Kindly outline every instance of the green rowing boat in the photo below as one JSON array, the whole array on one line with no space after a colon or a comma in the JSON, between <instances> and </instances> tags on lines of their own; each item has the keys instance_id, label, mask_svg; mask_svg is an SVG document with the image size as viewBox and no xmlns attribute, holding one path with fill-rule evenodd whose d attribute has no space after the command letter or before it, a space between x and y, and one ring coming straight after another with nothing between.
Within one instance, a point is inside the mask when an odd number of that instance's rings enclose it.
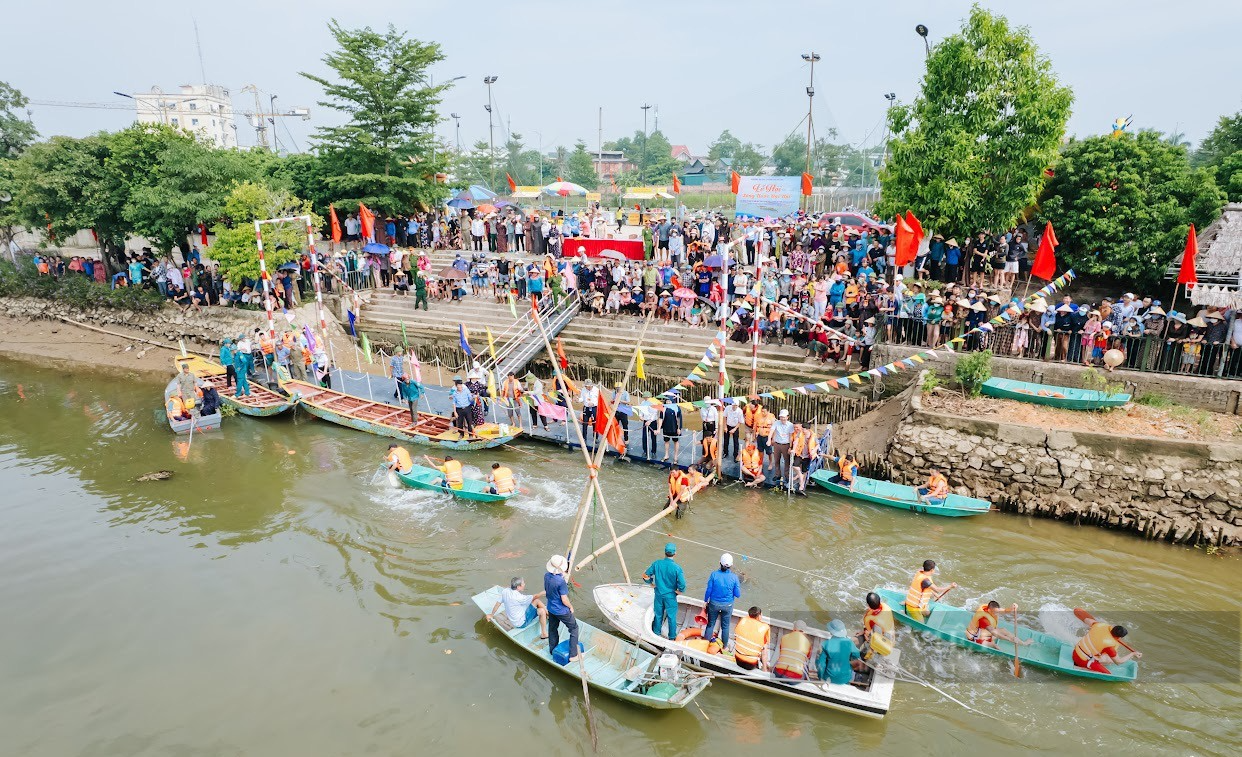
<instances>
[{"instance_id":1,"label":"green rowing boat","mask_svg":"<svg viewBox=\"0 0 1242 757\"><path fill-rule=\"evenodd\" d=\"M930 615L923 621L915 621L904 611L905 593L886 589L874 589L890 608L895 619L913 628L931 633L937 637L978 652L1014 659L1014 643L997 638L995 648L971 642L966 637L966 628L973 615L972 611L932 600ZM1075 665L1072 659L1073 644L1065 642L1053 636L1019 625L1017 634L1020 639L1033 639L1033 644L1019 648L1021 664L1051 670L1075 676L1105 681L1134 681L1138 675L1137 663L1133 660L1109 666L1110 673L1102 674ZM1002 625L1012 629L1012 618L1007 625L1003 616Z\"/></svg>"},{"instance_id":2,"label":"green rowing boat","mask_svg":"<svg viewBox=\"0 0 1242 757\"><path fill-rule=\"evenodd\" d=\"M1099 410L1122 406L1131 400L1131 395L1123 393L1105 393L1099 391L1033 383L1006 379L992 378L982 384L981 391L986 396L1008 399L1072 410Z\"/></svg>"},{"instance_id":3,"label":"green rowing boat","mask_svg":"<svg viewBox=\"0 0 1242 757\"><path fill-rule=\"evenodd\" d=\"M437 469L415 465L407 473L395 472L397 477L403 484L412 488L436 491L450 494L454 497L477 502L503 502L514 496L515 492L504 494L493 494L489 492L490 486L487 482L474 479L463 479L463 489L454 489L438 484L444 477Z\"/></svg>"},{"instance_id":4,"label":"green rowing boat","mask_svg":"<svg viewBox=\"0 0 1242 757\"><path fill-rule=\"evenodd\" d=\"M914 487L857 476L853 488L833 481L835 474L828 469L822 469L810 475L810 480L829 491L846 497L923 514L953 517L970 516L988 512L991 508L991 503L985 500L951 494L946 497L943 503L935 504L919 501L917 491Z\"/></svg>"}]
</instances>

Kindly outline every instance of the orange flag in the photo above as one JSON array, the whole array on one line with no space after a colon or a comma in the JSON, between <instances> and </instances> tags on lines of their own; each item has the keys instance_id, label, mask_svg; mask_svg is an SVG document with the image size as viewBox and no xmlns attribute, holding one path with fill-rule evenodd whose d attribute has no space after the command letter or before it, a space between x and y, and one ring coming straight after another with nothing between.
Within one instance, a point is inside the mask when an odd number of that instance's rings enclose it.
<instances>
[{"instance_id":1,"label":"orange flag","mask_svg":"<svg viewBox=\"0 0 1242 757\"><path fill-rule=\"evenodd\" d=\"M340 243L342 236L342 232L339 220L333 205L330 203L330 218L331 238L334 243Z\"/></svg>"},{"instance_id":2,"label":"orange flag","mask_svg":"<svg viewBox=\"0 0 1242 757\"><path fill-rule=\"evenodd\" d=\"M813 178L811 174L804 172L802 175L801 188L803 196L809 196L812 194L813 186Z\"/></svg>"},{"instance_id":3,"label":"orange flag","mask_svg":"<svg viewBox=\"0 0 1242 757\"><path fill-rule=\"evenodd\" d=\"M1197 273L1195 259L1197 252L1197 239L1195 227L1191 224L1189 230L1182 261L1177 280L1178 284L1197 284Z\"/></svg>"},{"instance_id":4,"label":"orange flag","mask_svg":"<svg viewBox=\"0 0 1242 757\"><path fill-rule=\"evenodd\" d=\"M899 268L914 260L917 243L914 239L914 231L905 217L899 214L895 220L895 265Z\"/></svg>"},{"instance_id":5,"label":"orange flag","mask_svg":"<svg viewBox=\"0 0 1242 757\"><path fill-rule=\"evenodd\" d=\"M681 184L677 176L674 174L672 177L672 184L673 192L679 194L681 191Z\"/></svg>"},{"instance_id":6,"label":"orange flag","mask_svg":"<svg viewBox=\"0 0 1242 757\"><path fill-rule=\"evenodd\" d=\"M735 171L730 171L730 180L731 192L734 194L738 194L741 176Z\"/></svg>"},{"instance_id":7,"label":"orange flag","mask_svg":"<svg viewBox=\"0 0 1242 757\"><path fill-rule=\"evenodd\" d=\"M1030 275L1050 282L1055 276L1056 265L1055 248L1058 244L1051 222L1049 221L1046 226L1030 271Z\"/></svg>"},{"instance_id":8,"label":"orange flag","mask_svg":"<svg viewBox=\"0 0 1242 757\"><path fill-rule=\"evenodd\" d=\"M556 348L556 352L561 370L563 371L567 369L569 364L563 348L562 341L558 336Z\"/></svg>"},{"instance_id":9,"label":"orange flag","mask_svg":"<svg viewBox=\"0 0 1242 757\"><path fill-rule=\"evenodd\" d=\"M375 215L364 204L360 202L358 211L361 228L361 234L364 239L374 239L374 227Z\"/></svg>"},{"instance_id":10,"label":"orange flag","mask_svg":"<svg viewBox=\"0 0 1242 757\"><path fill-rule=\"evenodd\" d=\"M506 179L511 193L516 192L516 184L514 180L508 172L506 172Z\"/></svg>"},{"instance_id":11,"label":"orange flag","mask_svg":"<svg viewBox=\"0 0 1242 757\"><path fill-rule=\"evenodd\" d=\"M619 454L624 455L626 447L622 430L615 418L612 410L609 406L602 390L601 390L599 398L594 426L595 432L604 437L608 445L613 447Z\"/></svg>"}]
</instances>

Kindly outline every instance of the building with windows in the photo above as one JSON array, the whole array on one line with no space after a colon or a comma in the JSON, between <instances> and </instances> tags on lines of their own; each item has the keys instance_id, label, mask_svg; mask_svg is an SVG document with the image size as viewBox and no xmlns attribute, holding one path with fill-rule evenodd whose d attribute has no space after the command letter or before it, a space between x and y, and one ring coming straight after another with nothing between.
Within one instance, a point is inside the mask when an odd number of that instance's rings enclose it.
<instances>
[{"instance_id":1,"label":"building with windows","mask_svg":"<svg viewBox=\"0 0 1242 757\"><path fill-rule=\"evenodd\" d=\"M148 92L130 94L136 105L137 121L141 123L161 123L191 132L221 148L237 148L236 127L229 89L218 85L181 85L177 93L167 93L155 86Z\"/></svg>"},{"instance_id":2,"label":"building with windows","mask_svg":"<svg viewBox=\"0 0 1242 757\"><path fill-rule=\"evenodd\" d=\"M635 165L626 158L623 151L617 150L604 150L592 153L592 158L597 176L601 184L606 184L615 180L617 176L623 172L635 170Z\"/></svg>"}]
</instances>

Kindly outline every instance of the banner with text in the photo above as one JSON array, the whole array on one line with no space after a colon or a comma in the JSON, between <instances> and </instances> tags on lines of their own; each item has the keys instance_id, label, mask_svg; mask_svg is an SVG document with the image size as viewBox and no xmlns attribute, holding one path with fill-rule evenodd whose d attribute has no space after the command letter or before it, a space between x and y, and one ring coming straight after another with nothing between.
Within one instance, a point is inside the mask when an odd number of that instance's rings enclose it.
<instances>
[{"instance_id":1,"label":"banner with text","mask_svg":"<svg viewBox=\"0 0 1242 757\"><path fill-rule=\"evenodd\" d=\"M740 180L736 199L735 216L740 219L752 219L779 218L796 213L799 208L801 192L801 176L743 176Z\"/></svg>"}]
</instances>

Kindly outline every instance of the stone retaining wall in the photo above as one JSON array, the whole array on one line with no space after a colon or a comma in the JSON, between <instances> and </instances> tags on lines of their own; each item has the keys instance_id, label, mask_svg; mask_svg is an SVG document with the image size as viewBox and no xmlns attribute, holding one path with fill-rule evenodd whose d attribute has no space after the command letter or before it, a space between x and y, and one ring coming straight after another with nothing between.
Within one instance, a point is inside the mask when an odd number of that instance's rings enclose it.
<instances>
[{"instance_id":1,"label":"stone retaining wall","mask_svg":"<svg viewBox=\"0 0 1242 757\"><path fill-rule=\"evenodd\" d=\"M120 327L127 330L144 332L156 338L174 344L180 339L185 339L188 345L194 344L214 350L223 339L266 324L265 312L216 307L182 314L179 308L167 304L157 313L140 313L108 308L83 309L51 299L0 297L0 314L11 317L41 320L58 320L66 318L99 328Z\"/></svg>"},{"instance_id":2,"label":"stone retaining wall","mask_svg":"<svg viewBox=\"0 0 1242 757\"><path fill-rule=\"evenodd\" d=\"M887 457L895 478L911 483L924 481L929 464L942 467L957 493L987 499L1006 510L1133 531L1149 538L1184 543L1242 546L1242 443L1194 442L1051 429L923 411L918 393L909 398L909 410L889 445Z\"/></svg>"}]
</instances>

